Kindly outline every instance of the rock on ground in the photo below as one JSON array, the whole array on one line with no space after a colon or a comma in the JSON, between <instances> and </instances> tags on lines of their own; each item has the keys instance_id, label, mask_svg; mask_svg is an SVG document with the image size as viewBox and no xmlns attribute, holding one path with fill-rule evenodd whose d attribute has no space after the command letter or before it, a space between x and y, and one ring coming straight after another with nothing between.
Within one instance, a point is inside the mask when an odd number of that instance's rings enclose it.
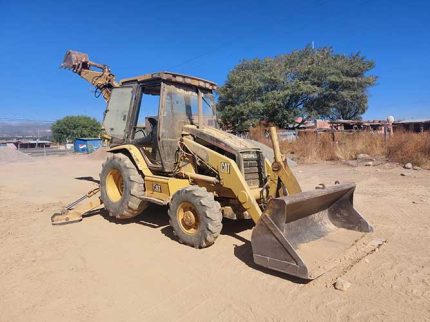
<instances>
[{"instance_id":1,"label":"rock on ground","mask_svg":"<svg viewBox=\"0 0 430 322\"><path fill-rule=\"evenodd\" d=\"M338 278L335 283L334 286L334 288L338 290L345 291L352 285L351 283L341 278Z\"/></svg>"},{"instance_id":2,"label":"rock on ground","mask_svg":"<svg viewBox=\"0 0 430 322\"><path fill-rule=\"evenodd\" d=\"M404 166L405 169L412 169L413 167L414 166L410 163L406 163Z\"/></svg>"},{"instance_id":3,"label":"rock on ground","mask_svg":"<svg viewBox=\"0 0 430 322\"><path fill-rule=\"evenodd\" d=\"M357 160L369 160L373 159L367 154L364 154L360 153L362 154L358 154L356 157Z\"/></svg>"}]
</instances>

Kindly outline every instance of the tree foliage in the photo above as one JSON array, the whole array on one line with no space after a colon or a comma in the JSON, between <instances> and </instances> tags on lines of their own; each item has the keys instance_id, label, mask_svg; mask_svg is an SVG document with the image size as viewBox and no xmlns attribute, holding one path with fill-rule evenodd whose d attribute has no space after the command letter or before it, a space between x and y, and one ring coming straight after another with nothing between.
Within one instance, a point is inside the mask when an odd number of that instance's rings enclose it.
<instances>
[{"instance_id":1,"label":"tree foliage","mask_svg":"<svg viewBox=\"0 0 430 322\"><path fill-rule=\"evenodd\" d=\"M86 137L99 137L101 130L101 126L99 122L94 118L86 116L79 115L77 116L67 116L61 119L56 121L51 127L52 135L54 141L61 143L63 143L69 140L74 140L75 138Z\"/></svg>"},{"instance_id":2,"label":"tree foliage","mask_svg":"<svg viewBox=\"0 0 430 322\"><path fill-rule=\"evenodd\" d=\"M224 86L220 87L219 92L218 108L221 117L221 121L225 127L239 131L246 130L260 120L266 120L284 128L293 122L296 117L316 117L334 119L359 119L367 109L368 104L367 89L376 83L376 77L365 74L374 67L374 62L366 59L358 53L351 55L345 55L335 54L330 47L315 49L307 48L273 58L244 60L231 71Z\"/></svg>"}]
</instances>

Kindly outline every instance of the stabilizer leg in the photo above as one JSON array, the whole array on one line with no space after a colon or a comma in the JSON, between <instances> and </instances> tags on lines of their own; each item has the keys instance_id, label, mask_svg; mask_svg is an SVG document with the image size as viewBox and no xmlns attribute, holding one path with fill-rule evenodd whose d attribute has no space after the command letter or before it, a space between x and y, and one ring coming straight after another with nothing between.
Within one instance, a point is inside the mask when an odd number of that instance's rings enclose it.
<instances>
[{"instance_id":1,"label":"stabilizer leg","mask_svg":"<svg viewBox=\"0 0 430 322\"><path fill-rule=\"evenodd\" d=\"M102 205L99 192L100 192L100 188L97 188L90 191L85 195L68 205L59 213L55 213L55 214L51 216L51 221L52 225L59 225L73 223L78 222L82 220L84 214ZM85 200L87 200L87 202L83 204L79 204Z\"/></svg>"}]
</instances>

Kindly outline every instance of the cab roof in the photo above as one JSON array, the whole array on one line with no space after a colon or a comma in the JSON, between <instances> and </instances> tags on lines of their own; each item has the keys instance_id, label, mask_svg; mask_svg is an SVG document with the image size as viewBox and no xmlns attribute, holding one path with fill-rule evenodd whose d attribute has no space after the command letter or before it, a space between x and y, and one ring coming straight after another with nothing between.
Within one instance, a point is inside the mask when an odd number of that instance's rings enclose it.
<instances>
[{"instance_id":1,"label":"cab roof","mask_svg":"<svg viewBox=\"0 0 430 322\"><path fill-rule=\"evenodd\" d=\"M163 71L163 72L152 73L134 77L130 78L122 79L120 82L121 85L132 82L146 82L156 80L166 80L168 81L182 84L195 86L200 88L212 90L216 90L217 86L214 82L200 78L195 77L193 76L175 73Z\"/></svg>"}]
</instances>

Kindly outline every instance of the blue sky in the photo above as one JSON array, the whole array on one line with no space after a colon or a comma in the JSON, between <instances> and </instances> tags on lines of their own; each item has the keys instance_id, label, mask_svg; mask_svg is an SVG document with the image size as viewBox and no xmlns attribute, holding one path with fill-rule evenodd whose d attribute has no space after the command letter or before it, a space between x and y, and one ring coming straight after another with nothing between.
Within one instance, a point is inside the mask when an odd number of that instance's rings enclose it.
<instances>
[{"instance_id":1,"label":"blue sky","mask_svg":"<svg viewBox=\"0 0 430 322\"><path fill-rule=\"evenodd\" d=\"M315 0L310 1L122 1L14 1L0 0L0 119L54 120L70 114L85 114L101 119L105 104L102 98L95 99L87 83L69 71L58 69L67 48L87 52L93 61L108 64L118 79L161 70L168 70L190 74L209 79L221 84L225 81L227 74L240 60L280 55L301 48L314 41L316 47L332 46L336 52L349 54L357 51L376 62L376 67L371 73L379 77L377 85L370 90L369 109L363 118L374 119L394 115L396 119L430 117L430 3L426 1Z\"/></svg>"}]
</instances>

